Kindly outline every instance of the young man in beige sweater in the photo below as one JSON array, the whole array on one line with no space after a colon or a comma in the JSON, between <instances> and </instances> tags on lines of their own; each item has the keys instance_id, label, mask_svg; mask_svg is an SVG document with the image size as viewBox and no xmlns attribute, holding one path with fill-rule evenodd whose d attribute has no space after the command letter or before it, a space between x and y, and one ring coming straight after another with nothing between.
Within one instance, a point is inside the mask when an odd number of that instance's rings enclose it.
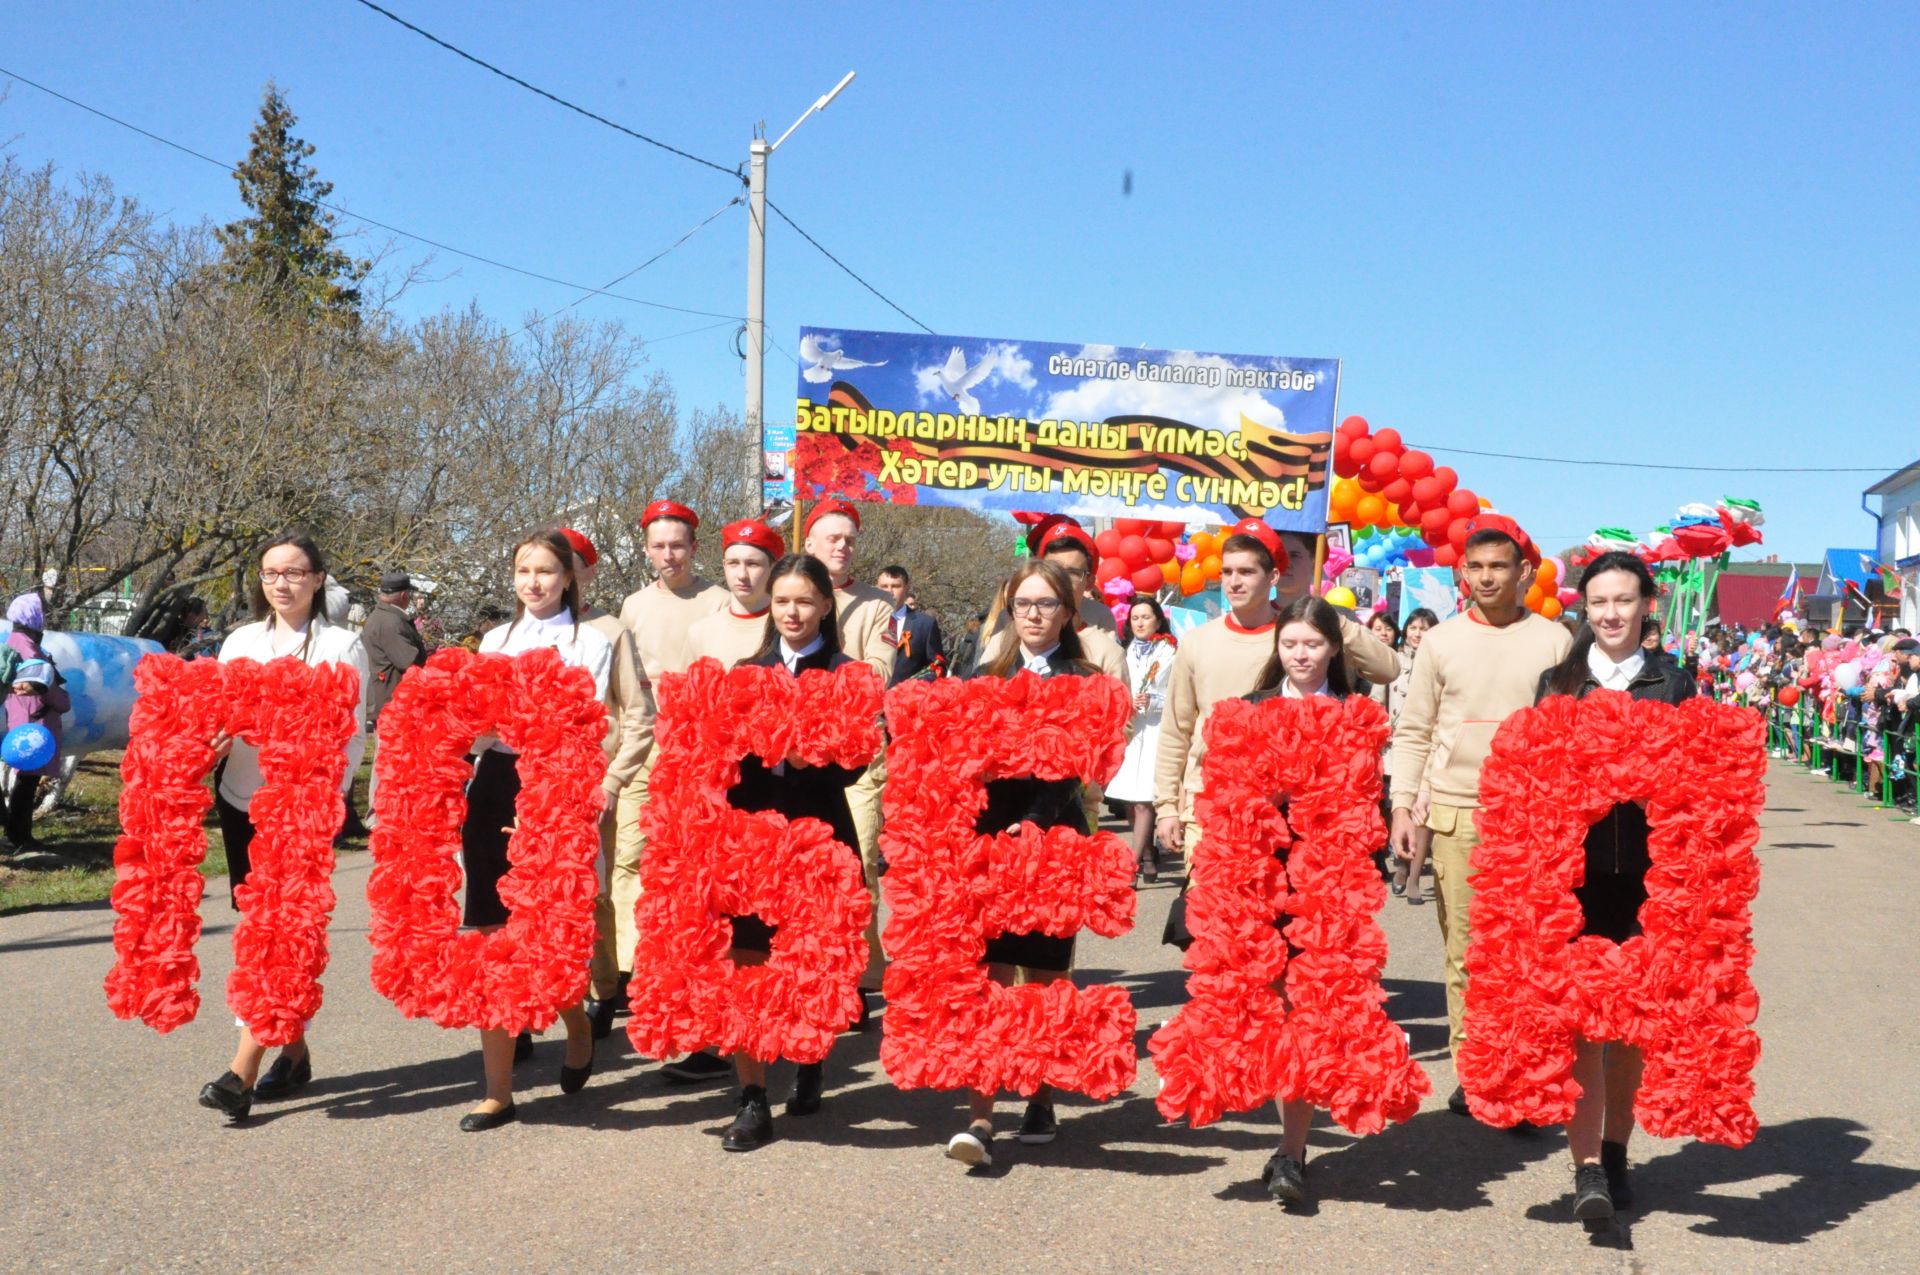
<instances>
[{"instance_id":1,"label":"young man in beige sweater","mask_svg":"<svg viewBox=\"0 0 1920 1275\"><path fill-rule=\"evenodd\" d=\"M1443 622L1426 634L1393 735L1391 846L1398 858L1411 858L1416 824L1412 812L1423 774L1432 793L1426 824L1433 834L1430 856L1436 883L1436 912L1444 941L1450 1050L1456 1058L1464 1036L1462 1014L1471 900L1470 855L1479 838L1473 816L1479 805L1479 771L1495 732L1507 715L1533 704L1540 674L1564 659L1572 642L1564 626L1527 610L1521 602L1541 558L1519 525L1500 514L1482 514L1472 521L1460 571L1471 594L1472 609ZM1448 1106L1466 1114L1465 1098L1456 1084Z\"/></svg>"}]
</instances>

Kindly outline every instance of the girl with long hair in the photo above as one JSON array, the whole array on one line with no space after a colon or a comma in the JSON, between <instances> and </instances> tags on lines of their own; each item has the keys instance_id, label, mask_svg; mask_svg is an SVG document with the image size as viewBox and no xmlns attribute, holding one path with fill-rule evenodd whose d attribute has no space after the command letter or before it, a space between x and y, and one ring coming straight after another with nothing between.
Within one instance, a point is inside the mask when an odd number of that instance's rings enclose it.
<instances>
[{"instance_id":1,"label":"girl with long hair","mask_svg":"<svg viewBox=\"0 0 1920 1275\"><path fill-rule=\"evenodd\" d=\"M489 631L480 642L480 653L512 656L543 648L556 650L565 663L590 671L598 698L605 702L615 653L613 642L583 618L585 608L571 544L558 530L535 533L514 546L512 561L516 607L510 621ZM509 867L508 847L521 783L513 750L491 737L476 741L474 774L467 787L467 813L462 832L462 861L466 876L464 923L484 932L498 930L510 915L497 890ZM531 1054L531 1036L516 1039L503 1029L480 1030L486 1092L482 1101L460 1121L461 1130L479 1133L516 1120L512 1079L513 1064ZM592 1023L580 1003L560 1011L567 1035L566 1056L558 1076L563 1093L574 1093L584 1086L593 1069Z\"/></svg>"},{"instance_id":2,"label":"girl with long hair","mask_svg":"<svg viewBox=\"0 0 1920 1275\"><path fill-rule=\"evenodd\" d=\"M295 659L312 666L339 664L352 668L358 677L360 701L355 713L356 731L347 744L343 794L350 790L363 754L369 673L368 659L356 633L327 621L324 608L328 566L320 549L306 533L288 532L271 539L260 551L251 591L254 621L235 630L220 647L219 661ZM248 882L254 827L248 810L263 781L257 748L224 732L209 743L222 758L215 771L215 808L227 859L231 906L241 912L252 902ZM224 1112L235 1124L247 1118L254 1102L284 1099L306 1087L313 1073L306 1034L285 1046L264 1077L258 1073L266 1051L240 1022L240 1042L228 1070L200 1090L200 1105ZM333 830L337 834L347 812L343 801Z\"/></svg>"},{"instance_id":3,"label":"girl with long hair","mask_svg":"<svg viewBox=\"0 0 1920 1275\"><path fill-rule=\"evenodd\" d=\"M1134 711L1125 758L1105 794L1128 809L1131 829L1131 842L1137 865L1137 881L1151 884L1158 880L1158 866L1154 843L1154 777L1161 718L1176 647L1165 612L1153 597L1136 597L1128 611L1126 659Z\"/></svg>"}]
</instances>

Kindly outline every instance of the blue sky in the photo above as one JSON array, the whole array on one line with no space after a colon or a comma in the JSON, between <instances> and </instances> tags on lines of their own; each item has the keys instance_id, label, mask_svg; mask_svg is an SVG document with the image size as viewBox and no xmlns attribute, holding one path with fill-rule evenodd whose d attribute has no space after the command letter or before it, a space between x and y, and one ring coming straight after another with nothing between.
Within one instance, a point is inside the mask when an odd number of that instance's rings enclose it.
<instances>
[{"instance_id":1,"label":"blue sky","mask_svg":"<svg viewBox=\"0 0 1920 1275\"><path fill-rule=\"evenodd\" d=\"M937 332L1343 359L1342 406L1427 447L1704 465L1859 466L1878 474L1730 475L1573 468L1445 454L1441 458L1556 548L1605 523L1648 529L1685 501L1748 495L1767 508L1769 549L1806 559L1828 546L1872 543L1860 490L1920 455L1913 359L1920 337L1920 86L1920 10L1910 6L1502 6L1344 9L1332 6L996 5L477 5L395 0L387 6L451 41L623 123L729 166L742 161L756 119L777 133L850 68L860 78L773 156L770 195L824 244ZM348 0L292 0L281 5L96 3L24 7L10 16L1 65L207 153L237 160L268 77L282 84L340 204L437 239L569 280L600 284L663 248L732 197L733 179L640 144L490 76ZM108 173L123 191L183 221L239 213L229 177L18 84L0 107L0 135L23 161ZM903 321L776 221L768 250L769 331L790 352L800 327L899 329ZM740 405L743 386L729 328L675 337L714 320L597 298L578 307L662 339L652 356L690 403ZM745 217L736 207L619 291L679 306L736 315L744 304ZM440 254L440 281L407 294L412 310L477 303L506 322L563 306L578 293ZM767 363L770 409L794 379L777 350Z\"/></svg>"}]
</instances>

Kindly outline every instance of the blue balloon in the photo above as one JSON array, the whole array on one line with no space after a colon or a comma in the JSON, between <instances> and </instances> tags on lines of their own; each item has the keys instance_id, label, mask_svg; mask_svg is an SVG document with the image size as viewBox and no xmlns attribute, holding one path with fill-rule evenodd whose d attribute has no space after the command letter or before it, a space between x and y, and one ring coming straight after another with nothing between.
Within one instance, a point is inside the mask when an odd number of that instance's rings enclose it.
<instances>
[{"instance_id":1,"label":"blue balloon","mask_svg":"<svg viewBox=\"0 0 1920 1275\"><path fill-rule=\"evenodd\" d=\"M57 746L53 733L44 725L37 723L27 723L9 730L0 741L0 761L17 770L25 772L36 772L48 765L56 756Z\"/></svg>"}]
</instances>

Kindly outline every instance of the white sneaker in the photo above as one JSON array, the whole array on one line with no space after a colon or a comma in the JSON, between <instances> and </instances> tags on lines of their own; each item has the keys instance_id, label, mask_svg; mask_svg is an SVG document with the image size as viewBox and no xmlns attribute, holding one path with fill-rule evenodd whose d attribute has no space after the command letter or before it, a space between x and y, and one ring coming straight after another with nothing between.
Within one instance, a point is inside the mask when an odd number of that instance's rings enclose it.
<instances>
[{"instance_id":1,"label":"white sneaker","mask_svg":"<svg viewBox=\"0 0 1920 1275\"><path fill-rule=\"evenodd\" d=\"M955 1135L946 1146L944 1153L946 1157L972 1167L991 1166L992 1158L985 1141L968 1129Z\"/></svg>"}]
</instances>

